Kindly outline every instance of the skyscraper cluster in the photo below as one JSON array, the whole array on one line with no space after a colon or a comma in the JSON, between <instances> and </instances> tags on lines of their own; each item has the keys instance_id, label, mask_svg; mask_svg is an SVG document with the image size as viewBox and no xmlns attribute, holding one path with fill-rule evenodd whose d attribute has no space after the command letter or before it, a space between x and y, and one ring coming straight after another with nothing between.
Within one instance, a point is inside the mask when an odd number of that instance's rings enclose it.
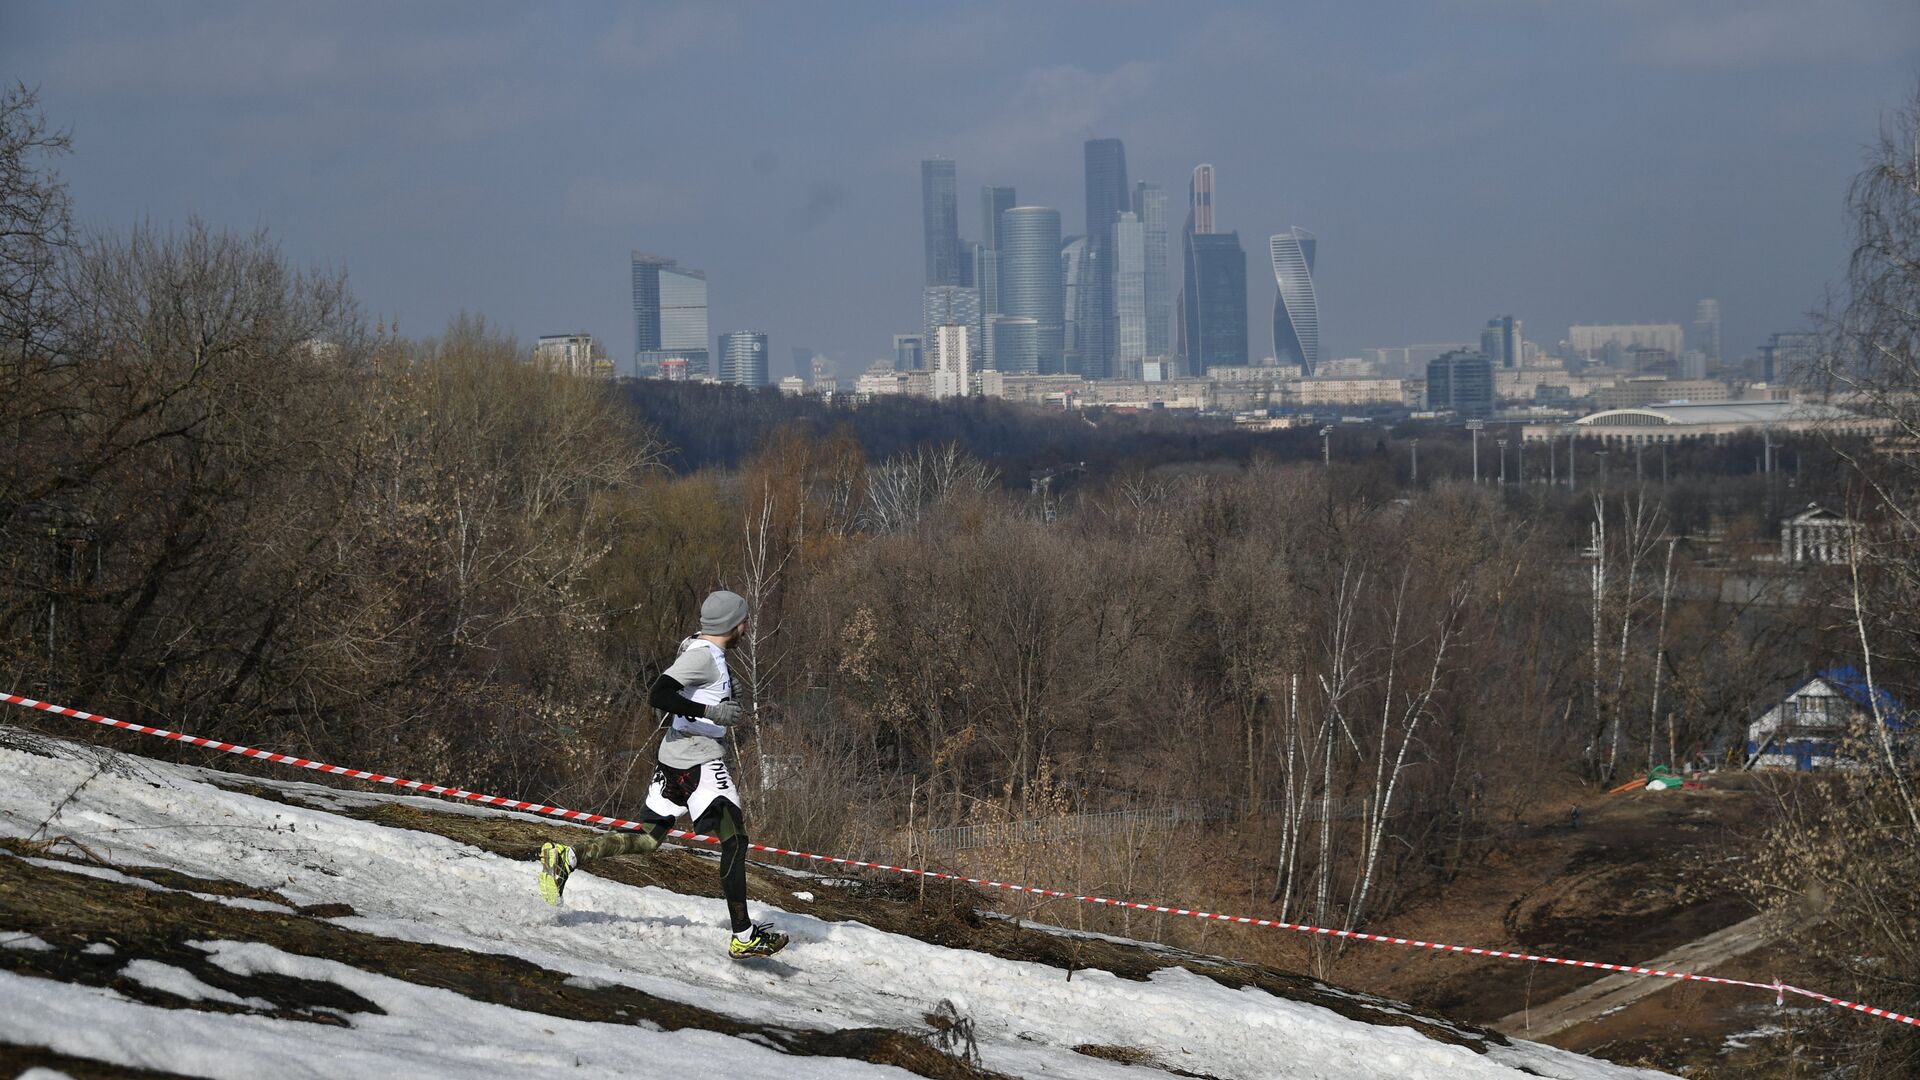
<instances>
[{"instance_id":1,"label":"skyscraper cluster","mask_svg":"<svg viewBox=\"0 0 1920 1080\"><path fill-rule=\"evenodd\" d=\"M720 335L718 364L709 345L708 282L705 272L679 265L675 259L633 250L631 264L635 338L633 366L629 374L678 379L718 378L722 382L759 386L770 383L767 334L745 331Z\"/></svg>"},{"instance_id":2,"label":"skyscraper cluster","mask_svg":"<svg viewBox=\"0 0 1920 1080\"><path fill-rule=\"evenodd\" d=\"M1169 241L1167 191L1152 181L1129 182L1124 144L1117 138L1096 138L1084 143L1085 232L1067 236L1059 208L1020 204L1013 186L983 186L979 241L964 241L959 234L957 168L950 158L931 158L921 162L925 274L919 356L927 363L942 325L969 325L970 360L982 367L1011 373L1076 374L1091 379L1141 379L1146 372L1203 375L1212 367L1248 365L1246 256L1236 232L1215 232L1213 166L1198 166L1189 185L1188 209L1177 248ZM1318 309L1312 281L1315 237L1298 227L1272 239L1272 258L1281 294L1275 305L1275 358L1311 371L1319 356ZM896 365L908 356L896 340Z\"/></svg>"}]
</instances>

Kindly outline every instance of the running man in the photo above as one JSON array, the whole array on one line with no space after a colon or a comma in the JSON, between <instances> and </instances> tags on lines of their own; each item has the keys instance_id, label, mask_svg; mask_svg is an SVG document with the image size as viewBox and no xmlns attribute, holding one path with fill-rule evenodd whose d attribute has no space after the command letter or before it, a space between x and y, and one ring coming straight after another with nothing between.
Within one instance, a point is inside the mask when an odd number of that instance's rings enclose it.
<instances>
[{"instance_id":1,"label":"running man","mask_svg":"<svg viewBox=\"0 0 1920 1080\"><path fill-rule=\"evenodd\" d=\"M541 846L540 892L547 903L558 906L570 873L590 860L655 851L680 814L688 814L696 832L721 838L720 877L733 932L727 949L734 959L772 955L787 945L788 937L768 924L752 924L748 915L745 865L748 842L736 789L726 765L721 741L742 712L734 700L725 650L742 635L748 616L748 603L736 593L722 590L708 595L700 611L700 633L681 642L678 658L650 687L649 705L669 715L671 724L662 741L641 820L646 831L613 830L575 847L549 841Z\"/></svg>"}]
</instances>

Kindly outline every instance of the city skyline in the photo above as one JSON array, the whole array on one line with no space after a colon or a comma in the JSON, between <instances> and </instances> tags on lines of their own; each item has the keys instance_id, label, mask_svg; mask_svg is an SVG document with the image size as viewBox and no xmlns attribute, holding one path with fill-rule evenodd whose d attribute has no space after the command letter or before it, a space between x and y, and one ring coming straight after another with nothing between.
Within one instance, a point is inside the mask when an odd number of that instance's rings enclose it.
<instances>
[{"instance_id":1,"label":"city skyline","mask_svg":"<svg viewBox=\"0 0 1920 1080\"><path fill-rule=\"evenodd\" d=\"M111 4L11 11L0 57L74 136L76 152L59 162L83 224L122 229L140 221L268 228L295 263L344 267L369 314L429 336L460 311L478 311L522 337L586 328L621 356L631 303L621 261L630 249L667 252L708 274L712 326L755 325L833 357L844 374L886 354L892 335L912 329L926 255L899 241L919 213L918 161L944 155L957 163L957 193L1014 184L1022 202L1082 218L1086 140L1124 139L1129 174L1177 194L1201 161L1218 167L1218 229L1260 238L1302 221L1341 255L1321 268L1323 358L1411 342L1466 340L1493 310L1522 314L1544 345L1576 322L1693 322L1697 298L1717 297L1722 353L1740 357L1797 325L1845 269L1845 181L1920 62L1920 11L1890 0L1841 0L1818 9L1767 0L1756 5L1400 8L1393 17L1224 5L1197 13L981 4L964 12L922 12L859 4L809 16L758 5L727 11L665 5L547 17L504 7L269 9L235 5L175 9ZM854 73L797 60L849 35L884 69ZM1435 56L1427 44L1452 35L1499 45L1511 61L1498 67ZM1474 166L1489 139L1518 149L1525 167L1490 174ZM1255 354L1274 288L1260 273L1247 298ZM707 78L716 57L763 76L727 86ZM955 207L959 235L982 238L977 204L962 196ZM1274 41L1316 61L1277 68L1262 59ZM1261 120L1273 99L1315 103ZM897 65L896 91L873 93Z\"/></svg>"}]
</instances>

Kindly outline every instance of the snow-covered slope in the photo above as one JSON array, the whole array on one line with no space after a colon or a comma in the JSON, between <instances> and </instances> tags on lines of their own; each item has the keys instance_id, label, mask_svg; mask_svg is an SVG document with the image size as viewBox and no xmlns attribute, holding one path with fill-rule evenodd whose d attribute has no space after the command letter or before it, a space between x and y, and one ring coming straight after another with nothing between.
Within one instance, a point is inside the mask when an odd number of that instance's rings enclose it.
<instances>
[{"instance_id":1,"label":"snow-covered slope","mask_svg":"<svg viewBox=\"0 0 1920 1080\"><path fill-rule=\"evenodd\" d=\"M950 949L860 923L754 906L792 934L793 944L777 958L737 964L724 957L724 911L718 899L576 875L559 912L537 899L532 864L434 833L368 819L378 807L514 818L436 801L249 780L251 794L219 774L0 729L0 1017L0 1058L82 1059L174 1073L232 1077L409 1073L430 1076L640 1075L811 1078L928 1072L1084 1078L1153 1076L1150 1067L1209 1077L1562 1077L1568 1080L1647 1075L1539 1045L1479 1036L1448 1041L1428 1036L1434 1025L1385 1026L1171 965L1142 979ZM889 1029L978 1059L858 1051L876 1042L848 1029ZM832 883L772 874L800 910Z\"/></svg>"}]
</instances>

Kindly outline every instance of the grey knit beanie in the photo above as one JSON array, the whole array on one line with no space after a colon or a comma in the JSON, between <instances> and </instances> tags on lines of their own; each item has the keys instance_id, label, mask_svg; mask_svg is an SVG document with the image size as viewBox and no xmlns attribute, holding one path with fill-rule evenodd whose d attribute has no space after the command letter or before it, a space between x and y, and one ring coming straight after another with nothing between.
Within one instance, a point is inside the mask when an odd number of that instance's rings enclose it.
<instances>
[{"instance_id":1,"label":"grey knit beanie","mask_svg":"<svg viewBox=\"0 0 1920 1080\"><path fill-rule=\"evenodd\" d=\"M746 600L735 592L719 590L712 593L706 598L701 607L700 626L702 634L719 635L727 633L745 621L748 615L748 605Z\"/></svg>"}]
</instances>

